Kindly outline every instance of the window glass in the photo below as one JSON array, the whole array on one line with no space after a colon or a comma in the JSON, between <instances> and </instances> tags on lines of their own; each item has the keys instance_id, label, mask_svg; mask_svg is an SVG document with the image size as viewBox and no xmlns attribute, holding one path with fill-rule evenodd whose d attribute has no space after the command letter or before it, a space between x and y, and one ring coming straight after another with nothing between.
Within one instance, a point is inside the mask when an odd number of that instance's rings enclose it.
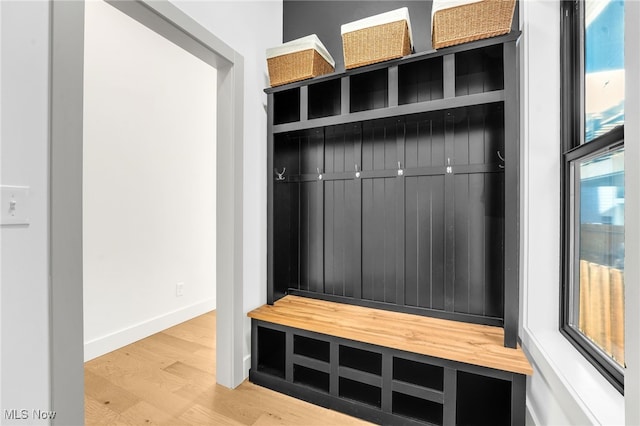
<instances>
[{"instance_id":1,"label":"window glass","mask_svg":"<svg viewBox=\"0 0 640 426\"><path fill-rule=\"evenodd\" d=\"M570 165L572 178L572 201L571 205L572 235L575 249L572 279L573 301L569 324L586 338L613 363L620 367L624 366L624 151L622 147L576 160Z\"/></svg>"},{"instance_id":2,"label":"window glass","mask_svg":"<svg viewBox=\"0 0 640 426\"><path fill-rule=\"evenodd\" d=\"M585 60L584 100L585 116L585 141L588 142L616 127L624 123L624 89L625 83L624 60L624 2L620 0L585 0L585 10L584 52Z\"/></svg>"}]
</instances>

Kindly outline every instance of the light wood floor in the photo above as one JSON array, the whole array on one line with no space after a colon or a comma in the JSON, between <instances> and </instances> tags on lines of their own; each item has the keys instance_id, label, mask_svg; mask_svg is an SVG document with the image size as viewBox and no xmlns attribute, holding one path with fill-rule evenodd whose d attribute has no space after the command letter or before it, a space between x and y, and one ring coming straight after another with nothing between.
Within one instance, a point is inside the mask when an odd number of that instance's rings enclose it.
<instances>
[{"instance_id":1,"label":"light wood floor","mask_svg":"<svg viewBox=\"0 0 640 426\"><path fill-rule=\"evenodd\" d=\"M87 425L147 425L151 424L172 425L319 425L366 425L366 422L289 397L252 384L246 381L233 391L215 384L215 312L211 312L85 363L85 419Z\"/></svg>"}]
</instances>

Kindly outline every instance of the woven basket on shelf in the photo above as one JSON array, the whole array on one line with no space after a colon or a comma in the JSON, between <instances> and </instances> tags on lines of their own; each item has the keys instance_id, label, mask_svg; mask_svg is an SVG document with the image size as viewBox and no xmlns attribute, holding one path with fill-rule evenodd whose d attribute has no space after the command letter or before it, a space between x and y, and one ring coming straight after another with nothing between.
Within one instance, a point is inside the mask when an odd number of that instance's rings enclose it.
<instances>
[{"instance_id":1,"label":"woven basket on shelf","mask_svg":"<svg viewBox=\"0 0 640 426\"><path fill-rule=\"evenodd\" d=\"M515 0L484 0L477 2L440 10L434 14L432 25L432 47L436 49L505 34L510 33L515 5Z\"/></svg>"},{"instance_id":2,"label":"woven basket on shelf","mask_svg":"<svg viewBox=\"0 0 640 426\"><path fill-rule=\"evenodd\" d=\"M330 64L314 49L308 49L267 59L268 69L271 87L311 78L321 75L333 72L335 68Z\"/></svg>"},{"instance_id":3,"label":"woven basket on shelf","mask_svg":"<svg viewBox=\"0 0 640 426\"><path fill-rule=\"evenodd\" d=\"M343 50L346 69L350 69L379 62L402 57L411 53L411 47L408 24L403 20L374 26L351 32L342 35L343 43Z\"/></svg>"}]
</instances>

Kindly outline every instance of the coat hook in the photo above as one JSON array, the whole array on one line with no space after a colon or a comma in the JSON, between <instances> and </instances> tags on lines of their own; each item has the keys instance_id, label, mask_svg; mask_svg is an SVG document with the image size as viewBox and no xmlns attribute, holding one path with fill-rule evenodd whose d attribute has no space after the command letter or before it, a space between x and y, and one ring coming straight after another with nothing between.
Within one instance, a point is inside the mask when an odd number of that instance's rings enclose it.
<instances>
[{"instance_id":1,"label":"coat hook","mask_svg":"<svg viewBox=\"0 0 640 426\"><path fill-rule=\"evenodd\" d=\"M404 171L401 166L401 162L399 161L397 162L398 166L397 175L399 176L403 176L404 172Z\"/></svg>"},{"instance_id":2,"label":"coat hook","mask_svg":"<svg viewBox=\"0 0 640 426\"><path fill-rule=\"evenodd\" d=\"M356 162L355 167L355 176L356 178L360 178L360 172L358 168L358 164Z\"/></svg>"},{"instance_id":3,"label":"coat hook","mask_svg":"<svg viewBox=\"0 0 640 426\"><path fill-rule=\"evenodd\" d=\"M285 180L285 179L284 175L286 171L286 167L284 167L282 173L278 172L277 168L274 169L274 170L276 174L277 175L276 180L280 181Z\"/></svg>"},{"instance_id":4,"label":"coat hook","mask_svg":"<svg viewBox=\"0 0 640 426\"><path fill-rule=\"evenodd\" d=\"M498 149L497 154L498 158L504 163L505 162L505 158L501 155L500 151ZM499 164L498 166L499 168L503 168L505 167L504 164Z\"/></svg>"},{"instance_id":5,"label":"coat hook","mask_svg":"<svg viewBox=\"0 0 640 426\"><path fill-rule=\"evenodd\" d=\"M323 178L322 172L321 174L319 167L318 169L317 167L318 179L318 180L322 180Z\"/></svg>"},{"instance_id":6,"label":"coat hook","mask_svg":"<svg viewBox=\"0 0 640 426\"><path fill-rule=\"evenodd\" d=\"M447 158L447 163L446 172L447 174L451 174L452 172L451 162L450 158Z\"/></svg>"}]
</instances>

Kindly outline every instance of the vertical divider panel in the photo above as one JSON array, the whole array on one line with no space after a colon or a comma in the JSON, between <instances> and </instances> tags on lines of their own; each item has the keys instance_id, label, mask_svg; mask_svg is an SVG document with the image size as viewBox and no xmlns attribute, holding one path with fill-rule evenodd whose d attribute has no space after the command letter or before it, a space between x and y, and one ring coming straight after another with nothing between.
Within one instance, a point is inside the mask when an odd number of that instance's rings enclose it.
<instances>
[{"instance_id":1,"label":"vertical divider panel","mask_svg":"<svg viewBox=\"0 0 640 426\"><path fill-rule=\"evenodd\" d=\"M273 256L274 250L274 191L274 136L273 131L274 105L274 96L272 92L267 95L267 192L267 303L272 305L275 301L274 292L274 260Z\"/></svg>"},{"instance_id":2,"label":"vertical divider panel","mask_svg":"<svg viewBox=\"0 0 640 426\"><path fill-rule=\"evenodd\" d=\"M443 95L445 99L455 97L455 54L450 54L448 55L444 55L443 60Z\"/></svg>"},{"instance_id":3,"label":"vertical divider panel","mask_svg":"<svg viewBox=\"0 0 640 426\"><path fill-rule=\"evenodd\" d=\"M400 306L405 306L405 207L406 203L405 198L405 186L406 180L403 172L406 168L405 153L405 135L406 129L404 120L398 119L396 123L396 132L397 154L399 165L396 188L396 265L396 304ZM397 76L397 67L395 67L396 73Z\"/></svg>"},{"instance_id":4,"label":"vertical divider panel","mask_svg":"<svg viewBox=\"0 0 640 426\"><path fill-rule=\"evenodd\" d=\"M388 104L389 107L393 107L398 106L398 65L389 67L388 72L388 97L389 95Z\"/></svg>"},{"instance_id":5,"label":"vertical divider panel","mask_svg":"<svg viewBox=\"0 0 640 426\"><path fill-rule=\"evenodd\" d=\"M309 106L308 97L308 85L305 85L300 87L300 106L299 104L300 112L300 121L307 121L308 119L308 104Z\"/></svg>"},{"instance_id":6,"label":"vertical divider panel","mask_svg":"<svg viewBox=\"0 0 640 426\"><path fill-rule=\"evenodd\" d=\"M346 76L341 78L341 115L349 114L350 110L350 77Z\"/></svg>"},{"instance_id":7,"label":"vertical divider panel","mask_svg":"<svg viewBox=\"0 0 640 426\"><path fill-rule=\"evenodd\" d=\"M518 140L519 133L518 94L516 45L513 41L504 44L504 64L515 64L511 67L503 66L504 78L504 89L506 96L504 108L505 153L504 178L505 207L504 232L504 263L505 267L504 276L504 346L512 348L517 347L519 311L519 179L518 171L520 154Z\"/></svg>"},{"instance_id":8,"label":"vertical divider panel","mask_svg":"<svg viewBox=\"0 0 640 426\"><path fill-rule=\"evenodd\" d=\"M293 339L293 334L291 330L286 331L285 338L285 380L290 383L293 383L294 374L293 373L294 366L293 365L293 352L294 348Z\"/></svg>"},{"instance_id":9,"label":"vertical divider panel","mask_svg":"<svg viewBox=\"0 0 640 426\"><path fill-rule=\"evenodd\" d=\"M352 297L358 299L362 299L362 265L363 261L362 254L362 213L363 208L362 201L362 189L363 191L362 179L356 178L354 182L354 188L351 206L353 233L353 265L357 265L352 268L353 272L352 281ZM354 166L358 165L358 170L362 171L362 128L361 124L353 124L353 131Z\"/></svg>"},{"instance_id":10,"label":"vertical divider panel","mask_svg":"<svg viewBox=\"0 0 640 426\"><path fill-rule=\"evenodd\" d=\"M520 425L525 424L526 416L526 377L525 375L513 373L511 379L511 425Z\"/></svg>"},{"instance_id":11,"label":"vertical divider panel","mask_svg":"<svg viewBox=\"0 0 640 426\"><path fill-rule=\"evenodd\" d=\"M444 370L444 387L443 391L444 395L443 420L443 426L452 426L456 425L456 411L457 389L457 383L456 370L451 368L445 367Z\"/></svg>"},{"instance_id":12,"label":"vertical divider panel","mask_svg":"<svg viewBox=\"0 0 640 426\"><path fill-rule=\"evenodd\" d=\"M384 350L382 353L382 365L381 371L382 385L381 406L382 412L392 413L392 396L393 394L392 389L393 367L393 354L388 350Z\"/></svg>"},{"instance_id":13,"label":"vertical divider panel","mask_svg":"<svg viewBox=\"0 0 640 426\"><path fill-rule=\"evenodd\" d=\"M325 267L324 263L325 259L324 239L325 231L324 209L325 203L325 181L322 179L318 179L318 185L316 205L316 213L320 216L316 222L316 227L315 242L318 252L317 279L318 281L316 291L323 293L325 292ZM318 131L319 142L318 149L318 162L321 175L325 173L325 127Z\"/></svg>"},{"instance_id":14,"label":"vertical divider panel","mask_svg":"<svg viewBox=\"0 0 640 426\"><path fill-rule=\"evenodd\" d=\"M451 213L455 211L455 174L452 172L455 167L454 146L454 118L452 112L447 112L445 119L445 166L446 170L444 179L445 183L445 191L444 195L445 205L445 266L444 277L445 297L444 310L448 312L453 312L455 304L455 294L454 290L455 276L455 217Z\"/></svg>"},{"instance_id":15,"label":"vertical divider panel","mask_svg":"<svg viewBox=\"0 0 640 426\"><path fill-rule=\"evenodd\" d=\"M335 340L331 340L330 343L330 394L335 397L339 397L339 343Z\"/></svg>"}]
</instances>

